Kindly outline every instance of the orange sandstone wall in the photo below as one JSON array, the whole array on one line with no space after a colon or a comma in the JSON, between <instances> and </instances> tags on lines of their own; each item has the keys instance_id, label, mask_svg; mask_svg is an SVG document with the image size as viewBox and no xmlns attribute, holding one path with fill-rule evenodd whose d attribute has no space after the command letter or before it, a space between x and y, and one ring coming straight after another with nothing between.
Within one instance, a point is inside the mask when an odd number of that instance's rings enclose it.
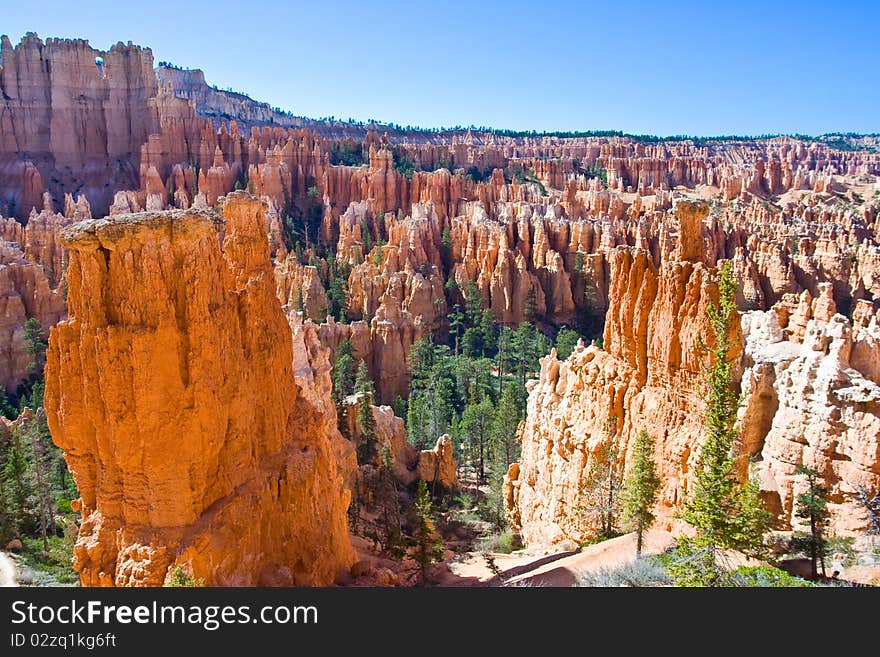
<instances>
[{"instance_id":1,"label":"orange sandstone wall","mask_svg":"<svg viewBox=\"0 0 880 657\"><path fill-rule=\"evenodd\" d=\"M84 585L161 585L178 563L210 585L327 585L354 560L346 525L347 494L336 465L325 416L296 383L291 331L277 299L264 228L264 206L239 192L227 199L223 218L205 210L143 213L82 222L63 231L62 241L69 250L69 318L52 329L47 360L46 410L53 438L63 451L80 490L83 519L73 561Z\"/></svg>"}]
</instances>

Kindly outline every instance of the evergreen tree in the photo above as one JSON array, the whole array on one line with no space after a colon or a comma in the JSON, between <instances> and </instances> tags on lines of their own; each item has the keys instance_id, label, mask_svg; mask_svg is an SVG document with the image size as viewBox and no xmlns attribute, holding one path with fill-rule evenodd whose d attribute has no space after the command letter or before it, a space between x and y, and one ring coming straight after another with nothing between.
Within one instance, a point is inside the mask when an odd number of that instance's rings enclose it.
<instances>
[{"instance_id":1,"label":"evergreen tree","mask_svg":"<svg viewBox=\"0 0 880 657\"><path fill-rule=\"evenodd\" d=\"M479 357L483 352L483 343L481 331L477 328L472 327L465 330L462 340L462 353L468 357Z\"/></svg>"},{"instance_id":2,"label":"evergreen tree","mask_svg":"<svg viewBox=\"0 0 880 657\"><path fill-rule=\"evenodd\" d=\"M556 344L557 356L560 360L564 360L568 358L574 350L580 337L577 331L567 328L562 328L557 335L556 340Z\"/></svg>"},{"instance_id":3,"label":"evergreen tree","mask_svg":"<svg viewBox=\"0 0 880 657\"><path fill-rule=\"evenodd\" d=\"M427 584L429 580L429 568L432 563L442 560L444 555L442 542L437 535L432 514L432 504L426 481L420 480L418 484L416 502L415 500L416 524L414 534L415 547L413 557L418 566L419 577L421 585Z\"/></svg>"},{"instance_id":4,"label":"evergreen tree","mask_svg":"<svg viewBox=\"0 0 880 657\"><path fill-rule=\"evenodd\" d=\"M527 293L525 301L525 306L523 310L523 315L526 322L531 323L536 319L537 311L537 301L536 292L534 287L530 287Z\"/></svg>"},{"instance_id":5,"label":"evergreen tree","mask_svg":"<svg viewBox=\"0 0 880 657\"><path fill-rule=\"evenodd\" d=\"M440 250L441 260L444 266L445 272L449 273L452 266L452 241L449 227L444 227L441 236Z\"/></svg>"},{"instance_id":6,"label":"evergreen tree","mask_svg":"<svg viewBox=\"0 0 880 657\"><path fill-rule=\"evenodd\" d=\"M710 365L706 373L708 392L705 420L708 436L701 449L693 488L680 516L697 531L694 537L679 539L679 560L669 568L677 584L718 586L722 581L719 550L734 549L752 555L760 555L770 515L763 509L757 484L753 480L743 486L738 475L739 462L737 417L738 397L733 388L734 360L731 356L732 344L729 331L738 319L735 300L736 282L729 262L724 264L719 281L720 303L709 307L707 312L714 339L714 347L707 347L710 357Z\"/></svg>"},{"instance_id":7,"label":"evergreen tree","mask_svg":"<svg viewBox=\"0 0 880 657\"><path fill-rule=\"evenodd\" d=\"M427 425L427 415L424 400L420 395L414 393L410 398L407 406L406 423L407 433L409 442L414 446L420 449L426 447L428 442Z\"/></svg>"},{"instance_id":8,"label":"evergreen tree","mask_svg":"<svg viewBox=\"0 0 880 657\"><path fill-rule=\"evenodd\" d=\"M7 494L5 489L3 472L0 472L0 545L4 545L15 536L15 523L11 513L7 499Z\"/></svg>"},{"instance_id":9,"label":"evergreen tree","mask_svg":"<svg viewBox=\"0 0 880 657\"><path fill-rule=\"evenodd\" d=\"M513 351L515 352L517 361L517 369L519 373L520 384L524 389L527 378L527 374L532 371L532 365L534 357L534 352L536 344L536 330L533 324L529 322L521 322L513 336Z\"/></svg>"},{"instance_id":10,"label":"evergreen tree","mask_svg":"<svg viewBox=\"0 0 880 657\"><path fill-rule=\"evenodd\" d=\"M355 387L360 396L358 404L358 423L361 433L361 437L357 449L357 457L359 465L375 463L377 455L377 442L375 421L372 410L374 398L374 385L367 371L364 361L360 361L357 373Z\"/></svg>"},{"instance_id":11,"label":"evergreen tree","mask_svg":"<svg viewBox=\"0 0 880 657\"><path fill-rule=\"evenodd\" d=\"M493 451L495 455L493 467L498 471L506 473L510 465L519 458L519 444L516 434L519 423L522 418L518 398L518 390L515 382L508 382L498 402L492 426Z\"/></svg>"},{"instance_id":12,"label":"evergreen tree","mask_svg":"<svg viewBox=\"0 0 880 657\"><path fill-rule=\"evenodd\" d=\"M451 337L454 339L454 356L458 358L459 352L460 341L464 325L464 315L460 310L460 306L456 304L454 312L449 313L448 318Z\"/></svg>"},{"instance_id":13,"label":"evergreen tree","mask_svg":"<svg viewBox=\"0 0 880 657\"><path fill-rule=\"evenodd\" d=\"M469 403L462 414L461 423L461 429L468 448L470 462L476 465L478 476L481 482L485 480L485 473L486 457L493 428L493 422L495 411L491 399L485 398L481 400Z\"/></svg>"},{"instance_id":14,"label":"evergreen tree","mask_svg":"<svg viewBox=\"0 0 880 657\"><path fill-rule=\"evenodd\" d=\"M484 356L493 353L497 348L498 333L496 329L496 325L493 319L491 310L487 308L481 313L480 327L480 331L482 335L482 347Z\"/></svg>"},{"instance_id":15,"label":"evergreen tree","mask_svg":"<svg viewBox=\"0 0 880 657\"><path fill-rule=\"evenodd\" d=\"M617 480L617 470L619 466L617 455L618 450L616 433L617 417L609 416L603 424L602 431L603 439L599 446L591 456L589 468L578 492L579 502L577 506L577 513L584 525L584 530L591 530L594 536L603 539L611 538L617 535L616 522L621 506L620 496L616 494L618 485Z\"/></svg>"},{"instance_id":16,"label":"evergreen tree","mask_svg":"<svg viewBox=\"0 0 880 657\"><path fill-rule=\"evenodd\" d=\"M446 376L435 378L425 391L425 397L428 419L426 438L427 442L425 447L431 447L436 440L447 431L454 414L452 400L454 380Z\"/></svg>"},{"instance_id":17,"label":"evergreen tree","mask_svg":"<svg viewBox=\"0 0 880 657\"><path fill-rule=\"evenodd\" d=\"M654 457L654 441L646 431L641 431L634 444L632 462L622 490L622 506L625 519L635 528L637 540L636 553L637 558L641 557L643 542L643 534L654 522L653 508L661 482L656 472Z\"/></svg>"},{"instance_id":18,"label":"evergreen tree","mask_svg":"<svg viewBox=\"0 0 880 657\"><path fill-rule=\"evenodd\" d=\"M809 526L810 532L806 538L793 541L795 546L810 555L812 579L816 579L818 575L817 560L821 563L822 576L825 576L825 562L824 558L827 552L825 537L825 531L829 516L827 506L828 490L818 479L819 473L814 469L801 465L795 470L796 474L805 476L807 481L807 491L798 495L796 499L796 517L806 521Z\"/></svg>"},{"instance_id":19,"label":"evergreen tree","mask_svg":"<svg viewBox=\"0 0 880 657\"><path fill-rule=\"evenodd\" d=\"M865 487L857 483L855 485L857 498L859 503L863 508L868 521L868 525L866 530L869 535L880 535L880 493L872 495Z\"/></svg>"},{"instance_id":20,"label":"evergreen tree","mask_svg":"<svg viewBox=\"0 0 880 657\"><path fill-rule=\"evenodd\" d=\"M51 530L54 534L54 515L52 507L52 498L49 473L49 456L44 442L49 438L48 430L43 433L39 416L45 413L41 407L37 410L38 416L23 430L30 447L31 457L30 467L33 474L34 492L36 499L36 510L38 514L40 534L43 542L44 553L48 553L49 549L48 534Z\"/></svg>"},{"instance_id":21,"label":"evergreen tree","mask_svg":"<svg viewBox=\"0 0 880 657\"><path fill-rule=\"evenodd\" d=\"M327 291L327 296L330 303L330 313L340 322L345 323L348 309L348 278L350 271L350 266L346 263L341 263L334 270L331 266L330 273L330 279Z\"/></svg>"},{"instance_id":22,"label":"evergreen tree","mask_svg":"<svg viewBox=\"0 0 880 657\"><path fill-rule=\"evenodd\" d=\"M12 439L6 457L6 461L2 474L4 491L6 495L4 502L12 524L17 533L28 533L33 527L33 514L31 473L30 468L26 455L26 447L21 436L21 428L16 428L13 433Z\"/></svg>"},{"instance_id":23,"label":"evergreen tree","mask_svg":"<svg viewBox=\"0 0 880 657\"><path fill-rule=\"evenodd\" d=\"M385 444L382 448L379 468L370 475L369 487L372 493L372 501L371 508L375 515L375 519L372 524L373 528L366 533L377 543L382 551L396 556L400 555L403 538L401 527L400 500L396 477L393 470L394 458L389 446Z\"/></svg>"},{"instance_id":24,"label":"evergreen tree","mask_svg":"<svg viewBox=\"0 0 880 657\"><path fill-rule=\"evenodd\" d=\"M27 353L30 355L31 359L27 366L28 371L41 376L45 365L45 356L47 345L46 339L40 323L38 319L31 317L25 322L24 331L24 340Z\"/></svg>"},{"instance_id":25,"label":"evergreen tree","mask_svg":"<svg viewBox=\"0 0 880 657\"><path fill-rule=\"evenodd\" d=\"M349 395L353 393L355 380L355 359L353 355L353 349L351 341L347 339L340 342L337 348L335 362L332 375L333 385L333 397L335 402L339 404Z\"/></svg>"}]
</instances>

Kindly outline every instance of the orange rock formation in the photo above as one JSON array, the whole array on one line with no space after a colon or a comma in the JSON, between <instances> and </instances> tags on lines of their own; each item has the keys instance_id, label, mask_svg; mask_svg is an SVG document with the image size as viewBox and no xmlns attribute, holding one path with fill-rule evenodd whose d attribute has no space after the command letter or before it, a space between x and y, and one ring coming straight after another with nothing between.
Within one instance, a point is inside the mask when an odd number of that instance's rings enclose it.
<instances>
[{"instance_id":1,"label":"orange rock formation","mask_svg":"<svg viewBox=\"0 0 880 657\"><path fill-rule=\"evenodd\" d=\"M68 274L70 318L52 329L46 373L46 406L52 437L64 451L81 493L83 520L73 562L84 585L161 585L178 563L212 585L329 585L355 558L348 539L345 514L348 501L327 432L328 417L301 388L294 375L291 330L277 300L264 229L263 207L240 193L228 198L223 217L199 210L125 215L77 224L63 231L62 240L71 253Z\"/></svg>"}]
</instances>

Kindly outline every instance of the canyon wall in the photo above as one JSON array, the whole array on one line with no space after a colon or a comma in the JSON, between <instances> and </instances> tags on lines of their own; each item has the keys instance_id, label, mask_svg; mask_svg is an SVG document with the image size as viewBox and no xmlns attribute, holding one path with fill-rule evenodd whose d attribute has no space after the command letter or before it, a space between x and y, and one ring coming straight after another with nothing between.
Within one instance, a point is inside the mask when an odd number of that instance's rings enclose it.
<instances>
[{"instance_id":1,"label":"canyon wall","mask_svg":"<svg viewBox=\"0 0 880 657\"><path fill-rule=\"evenodd\" d=\"M44 42L30 32L15 48L5 35L0 42L0 91L0 202L7 208L3 214L26 218L33 207L43 208L43 192L48 190L54 199L63 199L65 193L84 194L99 215L105 213L115 190L138 188L139 148L159 127L155 101L157 86L150 49L118 43L105 52L92 49L85 40L49 39Z\"/></svg>"},{"instance_id":2,"label":"canyon wall","mask_svg":"<svg viewBox=\"0 0 880 657\"><path fill-rule=\"evenodd\" d=\"M238 193L227 200L222 218L207 210L142 213L81 222L63 231L62 242L71 252L68 272L69 318L51 331L46 372L46 408L52 437L64 452L81 494L82 523L73 562L84 585L162 585L177 564L209 585L326 585L355 560L346 528L347 498L328 434L328 415L296 382L292 332L277 300L264 227L264 206Z\"/></svg>"}]
</instances>

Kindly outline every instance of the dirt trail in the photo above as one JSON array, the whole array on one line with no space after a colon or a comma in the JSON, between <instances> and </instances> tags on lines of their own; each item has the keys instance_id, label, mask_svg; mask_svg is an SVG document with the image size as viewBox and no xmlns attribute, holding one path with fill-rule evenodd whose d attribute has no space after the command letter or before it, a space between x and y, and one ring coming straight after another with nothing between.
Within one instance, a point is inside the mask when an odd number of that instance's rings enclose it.
<instances>
[{"instance_id":1,"label":"dirt trail","mask_svg":"<svg viewBox=\"0 0 880 657\"><path fill-rule=\"evenodd\" d=\"M17 570L14 561L5 553L0 551L0 587L17 587L18 585L16 574Z\"/></svg>"},{"instance_id":2,"label":"dirt trail","mask_svg":"<svg viewBox=\"0 0 880 657\"><path fill-rule=\"evenodd\" d=\"M500 576L489 569L484 558L474 553L464 560L452 565L450 576L440 585L455 586L504 586L519 585L568 587L574 584L579 573L620 565L634 559L635 553L635 534L629 534L579 549L545 555L529 555L518 553L507 555L493 555L494 562L500 572ZM672 534L656 528L645 535L644 555L661 553L674 542Z\"/></svg>"}]
</instances>

